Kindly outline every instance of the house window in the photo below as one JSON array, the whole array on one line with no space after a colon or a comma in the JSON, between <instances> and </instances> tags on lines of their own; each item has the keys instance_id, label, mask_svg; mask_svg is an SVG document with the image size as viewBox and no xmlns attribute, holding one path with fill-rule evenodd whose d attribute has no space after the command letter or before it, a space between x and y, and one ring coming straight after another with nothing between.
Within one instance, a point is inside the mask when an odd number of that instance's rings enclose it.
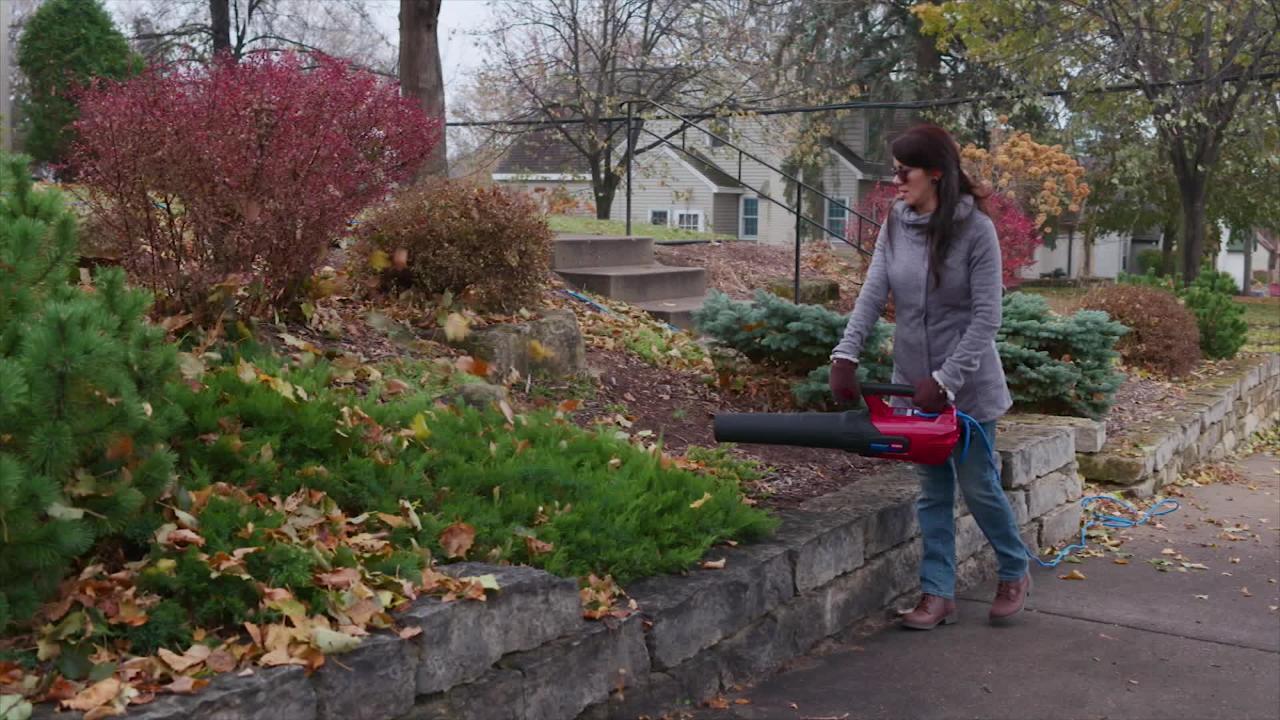
<instances>
[{"instance_id":1,"label":"house window","mask_svg":"<svg viewBox=\"0 0 1280 720\"><path fill-rule=\"evenodd\" d=\"M850 199L846 197L840 197L827 201L826 226L832 234L827 235L829 239L846 238L848 212L846 208L850 205Z\"/></svg>"},{"instance_id":2,"label":"house window","mask_svg":"<svg viewBox=\"0 0 1280 720\"><path fill-rule=\"evenodd\" d=\"M677 215L677 227L682 230L697 231L701 231L701 213L697 212L679 212Z\"/></svg>"},{"instance_id":3,"label":"house window","mask_svg":"<svg viewBox=\"0 0 1280 720\"><path fill-rule=\"evenodd\" d=\"M759 234L759 198L744 196L741 201L741 237L748 238L756 238Z\"/></svg>"},{"instance_id":4,"label":"house window","mask_svg":"<svg viewBox=\"0 0 1280 720\"><path fill-rule=\"evenodd\" d=\"M652 225L665 227L669 225L669 211L664 209L660 210L654 209L650 209L650 224Z\"/></svg>"}]
</instances>

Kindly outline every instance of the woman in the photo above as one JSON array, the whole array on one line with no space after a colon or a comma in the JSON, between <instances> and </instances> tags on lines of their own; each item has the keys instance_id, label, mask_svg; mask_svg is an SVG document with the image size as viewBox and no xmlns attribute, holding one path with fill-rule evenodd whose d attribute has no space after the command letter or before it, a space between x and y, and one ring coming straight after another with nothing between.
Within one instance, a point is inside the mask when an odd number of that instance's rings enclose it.
<instances>
[{"instance_id":1,"label":"woman","mask_svg":"<svg viewBox=\"0 0 1280 720\"><path fill-rule=\"evenodd\" d=\"M1001 255L993 223L983 209L983 197L961 167L957 143L944 129L926 124L909 130L891 144L898 197L880 232L868 272L843 336L831 355L830 387L837 401L857 403L861 396L856 364L869 330L880 316L891 291L895 302L894 382L914 385L913 405L926 412L940 412L949 402L978 421L993 444L996 421L1012 404L994 340L1002 315ZM996 623L1020 613L1030 586L1027 558L1010 505L1000 486L992 460L980 439L962 458L960 446L944 466L921 466L921 494L916 506L923 544L921 580L923 594L917 606L902 619L906 628L925 629L956 621L954 490L958 484L969 509L997 555L1000 579L989 617Z\"/></svg>"}]
</instances>

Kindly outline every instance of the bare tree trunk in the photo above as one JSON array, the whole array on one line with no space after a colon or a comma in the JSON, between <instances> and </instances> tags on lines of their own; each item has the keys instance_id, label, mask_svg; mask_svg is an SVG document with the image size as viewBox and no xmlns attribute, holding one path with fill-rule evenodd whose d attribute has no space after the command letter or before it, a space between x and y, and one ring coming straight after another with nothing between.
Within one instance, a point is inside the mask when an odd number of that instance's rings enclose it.
<instances>
[{"instance_id":1,"label":"bare tree trunk","mask_svg":"<svg viewBox=\"0 0 1280 720\"><path fill-rule=\"evenodd\" d=\"M232 46L231 39L230 0L209 0L213 50L215 55L224 52L230 53Z\"/></svg>"},{"instance_id":2,"label":"bare tree trunk","mask_svg":"<svg viewBox=\"0 0 1280 720\"><path fill-rule=\"evenodd\" d=\"M445 118L445 98L437 32L442 0L400 0L399 22L400 26L399 66L401 91L404 96L415 98L428 116L438 118L441 124L439 141L426 159L419 175L448 176L447 147L443 125Z\"/></svg>"}]
</instances>

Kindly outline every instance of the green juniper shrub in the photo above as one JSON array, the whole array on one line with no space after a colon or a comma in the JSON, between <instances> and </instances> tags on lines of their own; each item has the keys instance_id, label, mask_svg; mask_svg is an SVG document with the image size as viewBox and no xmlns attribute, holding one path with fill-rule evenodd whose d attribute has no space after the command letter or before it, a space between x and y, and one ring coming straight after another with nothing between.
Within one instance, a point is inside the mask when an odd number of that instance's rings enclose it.
<instances>
[{"instance_id":1,"label":"green juniper shrub","mask_svg":"<svg viewBox=\"0 0 1280 720\"><path fill-rule=\"evenodd\" d=\"M507 420L499 411L442 406L431 393L408 393L380 401L330 384L331 368L323 362L307 369L262 363L243 378L236 367L217 368L203 376L204 390L178 389L175 396L191 420L180 436L201 439L179 445L193 485L218 480L271 496L284 496L304 488L324 491L349 515L368 512L401 513L406 504L414 509L418 525L394 528L389 539L396 548L423 547L438 559L447 558L439 539L444 528L461 521L476 528L475 546L467 556L528 563L562 574L611 573L620 581L688 567L718 539L759 536L773 525L766 515L743 504L735 479L690 473L605 431L585 431L547 411ZM217 546L214 537L246 519L220 520L210 517L212 502L202 516L202 531L210 535L206 552ZM396 572L421 565L422 555L399 554L385 560L386 569ZM281 380L305 391L307 399L288 399L280 391ZM525 537L552 544L549 553Z\"/></svg>"},{"instance_id":2,"label":"green juniper shrub","mask_svg":"<svg viewBox=\"0 0 1280 720\"><path fill-rule=\"evenodd\" d=\"M168 488L176 461L163 442L181 414L165 399L166 384L176 371L176 353L164 342L164 332L145 320L151 301L146 293L127 288L119 269L100 270L89 289L74 284L77 241L73 216L64 207L58 192L33 190L26 157L11 157L0 160L3 191L0 200L0 351L0 528L0 628L28 618L59 583L74 561L88 551L99 538L123 532L158 511L152 502Z\"/></svg>"},{"instance_id":3,"label":"green juniper shrub","mask_svg":"<svg viewBox=\"0 0 1280 720\"><path fill-rule=\"evenodd\" d=\"M1234 357L1247 340L1248 326L1244 319L1244 308L1234 297L1238 289L1230 273L1205 270L1180 294L1195 316L1199 327L1201 348L1206 356L1215 359L1226 359Z\"/></svg>"},{"instance_id":4,"label":"green juniper shrub","mask_svg":"<svg viewBox=\"0 0 1280 720\"><path fill-rule=\"evenodd\" d=\"M1147 286L1120 284L1099 287L1089 292L1082 301L1081 308L1106 312L1111 319L1127 326L1131 330L1119 340L1117 348L1127 366L1140 367L1167 377L1179 377L1194 369L1201 360L1199 334L1195 316L1171 292Z\"/></svg>"},{"instance_id":5,"label":"green juniper shrub","mask_svg":"<svg viewBox=\"0 0 1280 720\"><path fill-rule=\"evenodd\" d=\"M1003 323L997 334L997 348L1016 404L1028 409L1101 418L1110 407L1116 390L1124 380L1114 364L1120 354L1115 350L1116 342L1128 331L1125 326L1109 319L1105 312L1082 310L1069 317L1053 316L1044 297L1023 293L1009 293L1003 299Z\"/></svg>"},{"instance_id":6,"label":"green juniper shrub","mask_svg":"<svg viewBox=\"0 0 1280 720\"><path fill-rule=\"evenodd\" d=\"M353 255L358 275L374 270L383 288L412 287L428 295L449 293L477 309L515 309L532 301L543 286L550 268L552 233L536 203L526 195L496 186L487 187L464 181L435 179L424 181L401 192L392 202L372 213L360 227L361 242Z\"/></svg>"},{"instance_id":7,"label":"green juniper shrub","mask_svg":"<svg viewBox=\"0 0 1280 720\"><path fill-rule=\"evenodd\" d=\"M828 377L830 353L842 336L849 317L818 305L797 304L758 290L753 301L736 301L721 293L713 292L694 317L700 331L753 361L776 367L790 374L806 373L804 377L793 382L792 393L799 405L809 407L826 407L829 403ZM888 381L892 372L892 361L889 344L894 325L878 321L866 343L860 360L859 375L865 381Z\"/></svg>"}]
</instances>

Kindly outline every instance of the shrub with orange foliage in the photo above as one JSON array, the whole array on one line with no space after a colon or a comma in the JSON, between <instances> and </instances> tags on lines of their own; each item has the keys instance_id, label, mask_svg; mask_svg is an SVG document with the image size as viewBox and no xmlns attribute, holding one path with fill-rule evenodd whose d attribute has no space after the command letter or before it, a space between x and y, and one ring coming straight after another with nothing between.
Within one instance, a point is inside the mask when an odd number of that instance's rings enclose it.
<instances>
[{"instance_id":1,"label":"shrub with orange foliage","mask_svg":"<svg viewBox=\"0 0 1280 720\"><path fill-rule=\"evenodd\" d=\"M989 184L993 191L1015 199L1030 214L1034 214L1034 224L1043 232L1047 232L1049 221L1065 212L1078 213L1090 192L1088 184L1082 181L1086 169L1058 145L1049 146L1036 142L1029 133L1015 131L1007 127L1007 118L1000 116L1001 126L995 130L991 149L983 149L971 144L962 147L962 158L975 181Z\"/></svg>"}]
</instances>

